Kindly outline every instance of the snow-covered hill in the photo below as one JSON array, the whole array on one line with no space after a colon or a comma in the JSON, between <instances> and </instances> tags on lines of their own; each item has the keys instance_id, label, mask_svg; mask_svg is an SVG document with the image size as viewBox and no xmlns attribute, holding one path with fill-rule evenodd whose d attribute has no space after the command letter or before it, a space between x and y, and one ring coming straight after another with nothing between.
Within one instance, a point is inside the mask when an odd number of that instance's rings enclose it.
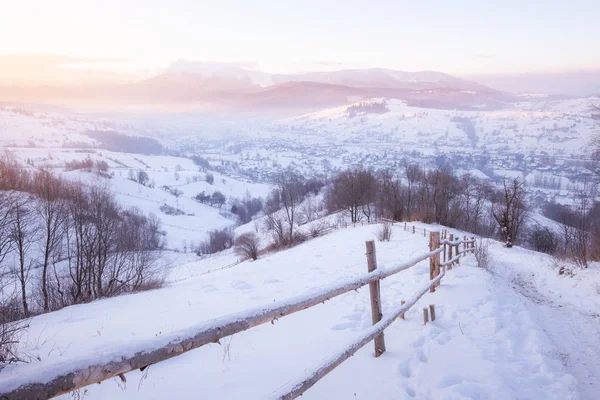
<instances>
[{"instance_id":1,"label":"snow-covered hill","mask_svg":"<svg viewBox=\"0 0 600 400\"><path fill-rule=\"evenodd\" d=\"M158 156L113 152L105 150L58 148L26 148L12 147L8 150L26 167L50 169L62 177L80 182L107 185L115 195L118 202L125 207L137 207L146 213L152 213L159 217L166 235L167 249L190 250L206 238L206 233L212 230L230 227L236 224L236 217L228 212L234 199L242 199L248 195L265 198L272 186L265 184L253 183L223 175L217 172L209 172L214 178L213 184L206 182L207 172L201 172L198 166L190 159L170 156ZM90 159L94 162L106 162L109 169L102 175L82 169L72 170L66 167L67 162L82 161ZM217 191L222 193L227 199L226 203L220 207L200 203L192 198L202 192L210 196ZM148 176L147 183L143 185L130 179L130 174L144 171ZM161 207L165 205L180 211L181 215L168 215Z\"/></svg>"},{"instance_id":2,"label":"snow-covered hill","mask_svg":"<svg viewBox=\"0 0 600 400\"><path fill-rule=\"evenodd\" d=\"M597 321L600 299L595 292L600 282L598 265L571 276L558 275L550 257L518 248L508 249L492 243L490 271L477 268L474 256L469 256L444 279L435 294L426 294L412 310L386 330L387 353L374 359L371 346L367 346L304 394L309 399L469 398L510 399L593 399L600 388L600 350ZM377 225L342 229L294 248L226 268L236 257L227 253L201 261L185 262L171 271L170 285L162 289L93 302L33 318L22 348L34 358L30 363L7 367L0 376L0 387L5 380L37 375L42 378L52 371L85 363L86 356L130 351L138 342L169 334L217 317L277 301L366 272L364 241L373 240ZM225 399L262 399L353 339L372 324L367 289L362 289L310 309L234 336L148 368L127 374L127 383L109 382L87 388L86 399L152 399L201 397ZM427 260L382 282L383 313L400 303L430 279ZM387 268L427 251L428 239L396 228L391 243L377 243L378 268ZM423 327L421 308L436 304L437 320Z\"/></svg>"}]
</instances>

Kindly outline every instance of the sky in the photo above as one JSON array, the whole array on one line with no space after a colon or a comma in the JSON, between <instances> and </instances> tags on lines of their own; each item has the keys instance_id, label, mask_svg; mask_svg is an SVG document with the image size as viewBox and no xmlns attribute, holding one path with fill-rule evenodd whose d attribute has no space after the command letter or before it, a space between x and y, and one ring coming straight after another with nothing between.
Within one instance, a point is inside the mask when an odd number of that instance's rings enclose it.
<instances>
[{"instance_id":1,"label":"sky","mask_svg":"<svg viewBox=\"0 0 600 400\"><path fill-rule=\"evenodd\" d=\"M466 0L342 0L282 0L273 1L211 0L0 0L0 78L42 80L67 78L85 73L110 78L117 76L125 77L157 70L178 59L214 62L238 63L268 72L286 73L351 68L382 67L408 71L433 70L460 75L531 73L600 69L600 20L600 0L508 0L498 1Z\"/></svg>"}]
</instances>

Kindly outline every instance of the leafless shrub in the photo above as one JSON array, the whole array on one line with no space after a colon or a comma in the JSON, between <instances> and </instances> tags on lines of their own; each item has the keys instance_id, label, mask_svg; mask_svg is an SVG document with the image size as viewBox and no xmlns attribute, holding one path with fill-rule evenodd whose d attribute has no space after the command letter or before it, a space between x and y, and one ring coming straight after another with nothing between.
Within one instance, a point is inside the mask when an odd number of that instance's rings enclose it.
<instances>
[{"instance_id":1,"label":"leafless shrub","mask_svg":"<svg viewBox=\"0 0 600 400\"><path fill-rule=\"evenodd\" d=\"M240 256L249 258L255 261L258 257L259 247L259 237L253 232L249 233L246 233L240 236L235 240L234 247L235 253Z\"/></svg>"},{"instance_id":2,"label":"leafless shrub","mask_svg":"<svg viewBox=\"0 0 600 400\"><path fill-rule=\"evenodd\" d=\"M271 231L271 235L273 239L273 246L276 248L283 248L289 246L291 242L288 232L287 222L283 217L281 212L275 212L266 215L265 221L265 225L267 230Z\"/></svg>"},{"instance_id":3,"label":"leafless shrub","mask_svg":"<svg viewBox=\"0 0 600 400\"><path fill-rule=\"evenodd\" d=\"M326 222L322 221L321 222L313 224L311 226L309 230L310 237L315 238L319 237L326 234L330 231L331 227Z\"/></svg>"},{"instance_id":4,"label":"leafless shrub","mask_svg":"<svg viewBox=\"0 0 600 400\"><path fill-rule=\"evenodd\" d=\"M180 215L185 215L186 213L182 210L171 206L166 204L162 204L159 209L166 214L175 216Z\"/></svg>"},{"instance_id":5,"label":"leafless shrub","mask_svg":"<svg viewBox=\"0 0 600 400\"><path fill-rule=\"evenodd\" d=\"M528 243L530 247L536 251L551 254L555 252L558 246L558 240L555 234L551 230L546 227L536 227L529 232Z\"/></svg>"},{"instance_id":6,"label":"leafless shrub","mask_svg":"<svg viewBox=\"0 0 600 400\"><path fill-rule=\"evenodd\" d=\"M207 240L200 244L196 252L200 255L203 254L212 254L231 248L233 244L234 238L233 232L229 229L223 229L221 230L214 230L209 233L209 237Z\"/></svg>"},{"instance_id":7,"label":"leafless shrub","mask_svg":"<svg viewBox=\"0 0 600 400\"><path fill-rule=\"evenodd\" d=\"M558 254L553 255L552 260L551 268L556 271L558 275L571 277L575 276L574 271L573 273L574 267L573 265L564 254Z\"/></svg>"},{"instance_id":8,"label":"leafless shrub","mask_svg":"<svg viewBox=\"0 0 600 400\"><path fill-rule=\"evenodd\" d=\"M291 247L298 245L305 242L309 239L308 235L298 231L295 231L294 233L292 242L290 246Z\"/></svg>"},{"instance_id":9,"label":"leafless shrub","mask_svg":"<svg viewBox=\"0 0 600 400\"><path fill-rule=\"evenodd\" d=\"M148 277L139 284L135 289L135 291L142 291L153 290L158 289L164 287L166 276L158 274L152 274L154 276Z\"/></svg>"},{"instance_id":10,"label":"leafless shrub","mask_svg":"<svg viewBox=\"0 0 600 400\"><path fill-rule=\"evenodd\" d=\"M19 308L19 301L15 298L11 298L0 305L0 370L5 366L12 363L16 363L22 361L17 352L17 350L21 335L24 333L29 326L28 321L18 319L21 315Z\"/></svg>"},{"instance_id":11,"label":"leafless shrub","mask_svg":"<svg viewBox=\"0 0 600 400\"><path fill-rule=\"evenodd\" d=\"M491 266L491 258L489 250L489 239L479 239L475 248L474 253L478 267L484 269L489 270Z\"/></svg>"},{"instance_id":12,"label":"leafless shrub","mask_svg":"<svg viewBox=\"0 0 600 400\"><path fill-rule=\"evenodd\" d=\"M346 219L344 213L338 213L336 219L336 224L337 228L347 228L348 224Z\"/></svg>"},{"instance_id":13,"label":"leafless shrub","mask_svg":"<svg viewBox=\"0 0 600 400\"><path fill-rule=\"evenodd\" d=\"M391 239L393 232L392 223L388 222L384 222L378 230L377 229L376 235L377 239L381 242L388 241L388 243Z\"/></svg>"}]
</instances>

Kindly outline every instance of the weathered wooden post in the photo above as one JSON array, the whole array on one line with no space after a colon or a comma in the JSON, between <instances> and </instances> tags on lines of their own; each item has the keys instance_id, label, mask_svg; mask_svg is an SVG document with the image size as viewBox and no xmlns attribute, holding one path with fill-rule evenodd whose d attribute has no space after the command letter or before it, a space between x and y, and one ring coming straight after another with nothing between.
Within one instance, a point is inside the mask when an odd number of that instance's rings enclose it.
<instances>
[{"instance_id":1,"label":"weathered wooden post","mask_svg":"<svg viewBox=\"0 0 600 400\"><path fill-rule=\"evenodd\" d=\"M424 237L426 237L426 230L424 227L423 231L424 229Z\"/></svg>"},{"instance_id":2,"label":"weathered wooden post","mask_svg":"<svg viewBox=\"0 0 600 400\"><path fill-rule=\"evenodd\" d=\"M405 313L401 313L400 316L400 318L404 320L405 318ZM401 305L404 305L405 303L405 301L403 300L401 300Z\"/></svg>"},{"instance_id":3,"label":"weathered wooden post","mask_svg":"<svg viewBox=\"0 0 600 400\"><path fill-rule=\"evenodd\" d=\"M457 243L456 246L455 251L455 255L456 253L457 259L456 264L459 265L460 263L461 256L460 249L460 243ZM457 234L456 240L459 241L460 241L460 238Z\"/></svg>"},{"instance_id":4,"label":"weathered wooden post","mask_svg":"<svg viewBox=\"0 0 600 400\"><path fill-rule=\"evenodd\" d=\"M431 321L435 321L436 318L435 313L435 305L431 304L429 305L430 315Z\"/></svg>"},{"instance_id":5,"label":"weathered wooden post","mask_svg":"<svg viewBox=\"0 0 600 400\"><path fill-rule=\"evenodd\" d=\"M475 250L475 238L473 235L471 238L472 243L471 241L471 252L473 253Z\"/></svg>"},{"instance_id":6,"label":"weathered wooden post","mask_svg":"<svg viewBox=\"0 0 600 400\"><path fill-rule=\"evenodd\" d=\"M369 284L373 325L377 324L382 318L380 285L380 281L378 280ZM377 265L375 247L375 241L367 241L366 246L368 266L368 272L372 272L377 269ZM383 332L374 339L375 352L375 356L378 357L387 349L385 348L384 333Z\"/></svg>"},{"instance_id":7,"label":"weathered wooden post","mask_svg":"<svg viewBox=\"0 0 600 400\"><path fill-rule=\"evenodd\" d=\"M405 221L404 226L404 231L407 231L407 224Z\"/></svg>"},{"instance_id":8,"label":"weathered wooden post","mask_svg":"<svg viewBox=\"0 0 600 400\"><path fill-rule=\"evenodd\" d=\"M440 254L438 253L430 257L430 281L437 277L440 273ZM430 244L429 242L430 251L433 251L439 248L440 244L440 232L430 232ZM439 281L435 284L430 286L430 292L435 292L435 287L439 286Z\"/></svg>"},{"instance_id":9,"label":"weathered wooden post","mask_svg":"<svg viewBox=\"0 0 600 400\"><path fill-rule=\"evenodd\" d=\"M415 234L415 226L413 225L412 233Z\"/></svg>"},{"instance_id":10,"label":"weathered wooden post","mask_svg":"<svg viewBox=\"0 0 600 400\"><path fill-rule=\"evenodd\" d=\"M424 325L426 325L429 320L428 311L429 311L428 308L423 308L423 317Z\"/></svg>"},{"instance_id":11,"label":"weathered wooden post","mask_svg":"<svg viewBox=\"0 0 600 400\"><path fill-rule=\"evenodd\" d=\"M450 244L448 246L448 261L451 260L452 260L453 256L453 246L454 245ZM449 239L450 242L453 242L454 238L454 234L450 234ZM452 263L451 263L448 265L448 269L452 270Z\"/></svg>"}]
</instances>

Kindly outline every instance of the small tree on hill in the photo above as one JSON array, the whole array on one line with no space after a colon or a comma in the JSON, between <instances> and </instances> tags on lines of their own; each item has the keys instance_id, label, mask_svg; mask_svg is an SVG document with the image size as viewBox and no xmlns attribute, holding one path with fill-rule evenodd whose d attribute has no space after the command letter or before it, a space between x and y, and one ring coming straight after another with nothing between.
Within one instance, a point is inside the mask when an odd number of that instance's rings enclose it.
<instances>
[{"instance_id":1,"label":"small tree on hill","mask_svg":"<svg viewBox=\"0 0 600 400\"><path fill-rule=\"evenodd\" d=\"M213 205L217 205L220 209L225 203L226 201L226 199L225 195L218 191L217 191L213 193L211 197L211 202Z\"/></svg>"},{"instance_id":2,"label":"small tree on hill","mask_svg":"<svg viewBox=\"0 0 600 400\"><path fill-rule=\"evenodd\" d=\"M212 185L213 183L214 185L214 175L211 173L207 173L205 178L206 182Z\"/></svg>"},{"instance_id":3,"label":"small tree on hill","mask_svg":"<svg viewBox=\"0 0 600 400\"><path fill-rule=\"evenodd\" d=\"M500 234L507 247L512 247L514 242L517 238L526 216L527 208L525 202L525 190L524 183L518 179L514 179L510 182L504 177L503 189L496 194L496 199L492 205L491 212L499 227Z\"/></svg>"},{"instance_id":4,"label":"small tree on hill","mask_svg":"<svg viewBox=\"0 0 600 400\"><path fill-rule=\"evenodd\" d=\"M240 256L249 258L255 261L258 257L259 245L259 237L253 232L249 233L246 233L240 236L235 240L234 247L235 253Z\"/></svg>"}]
</instances>

